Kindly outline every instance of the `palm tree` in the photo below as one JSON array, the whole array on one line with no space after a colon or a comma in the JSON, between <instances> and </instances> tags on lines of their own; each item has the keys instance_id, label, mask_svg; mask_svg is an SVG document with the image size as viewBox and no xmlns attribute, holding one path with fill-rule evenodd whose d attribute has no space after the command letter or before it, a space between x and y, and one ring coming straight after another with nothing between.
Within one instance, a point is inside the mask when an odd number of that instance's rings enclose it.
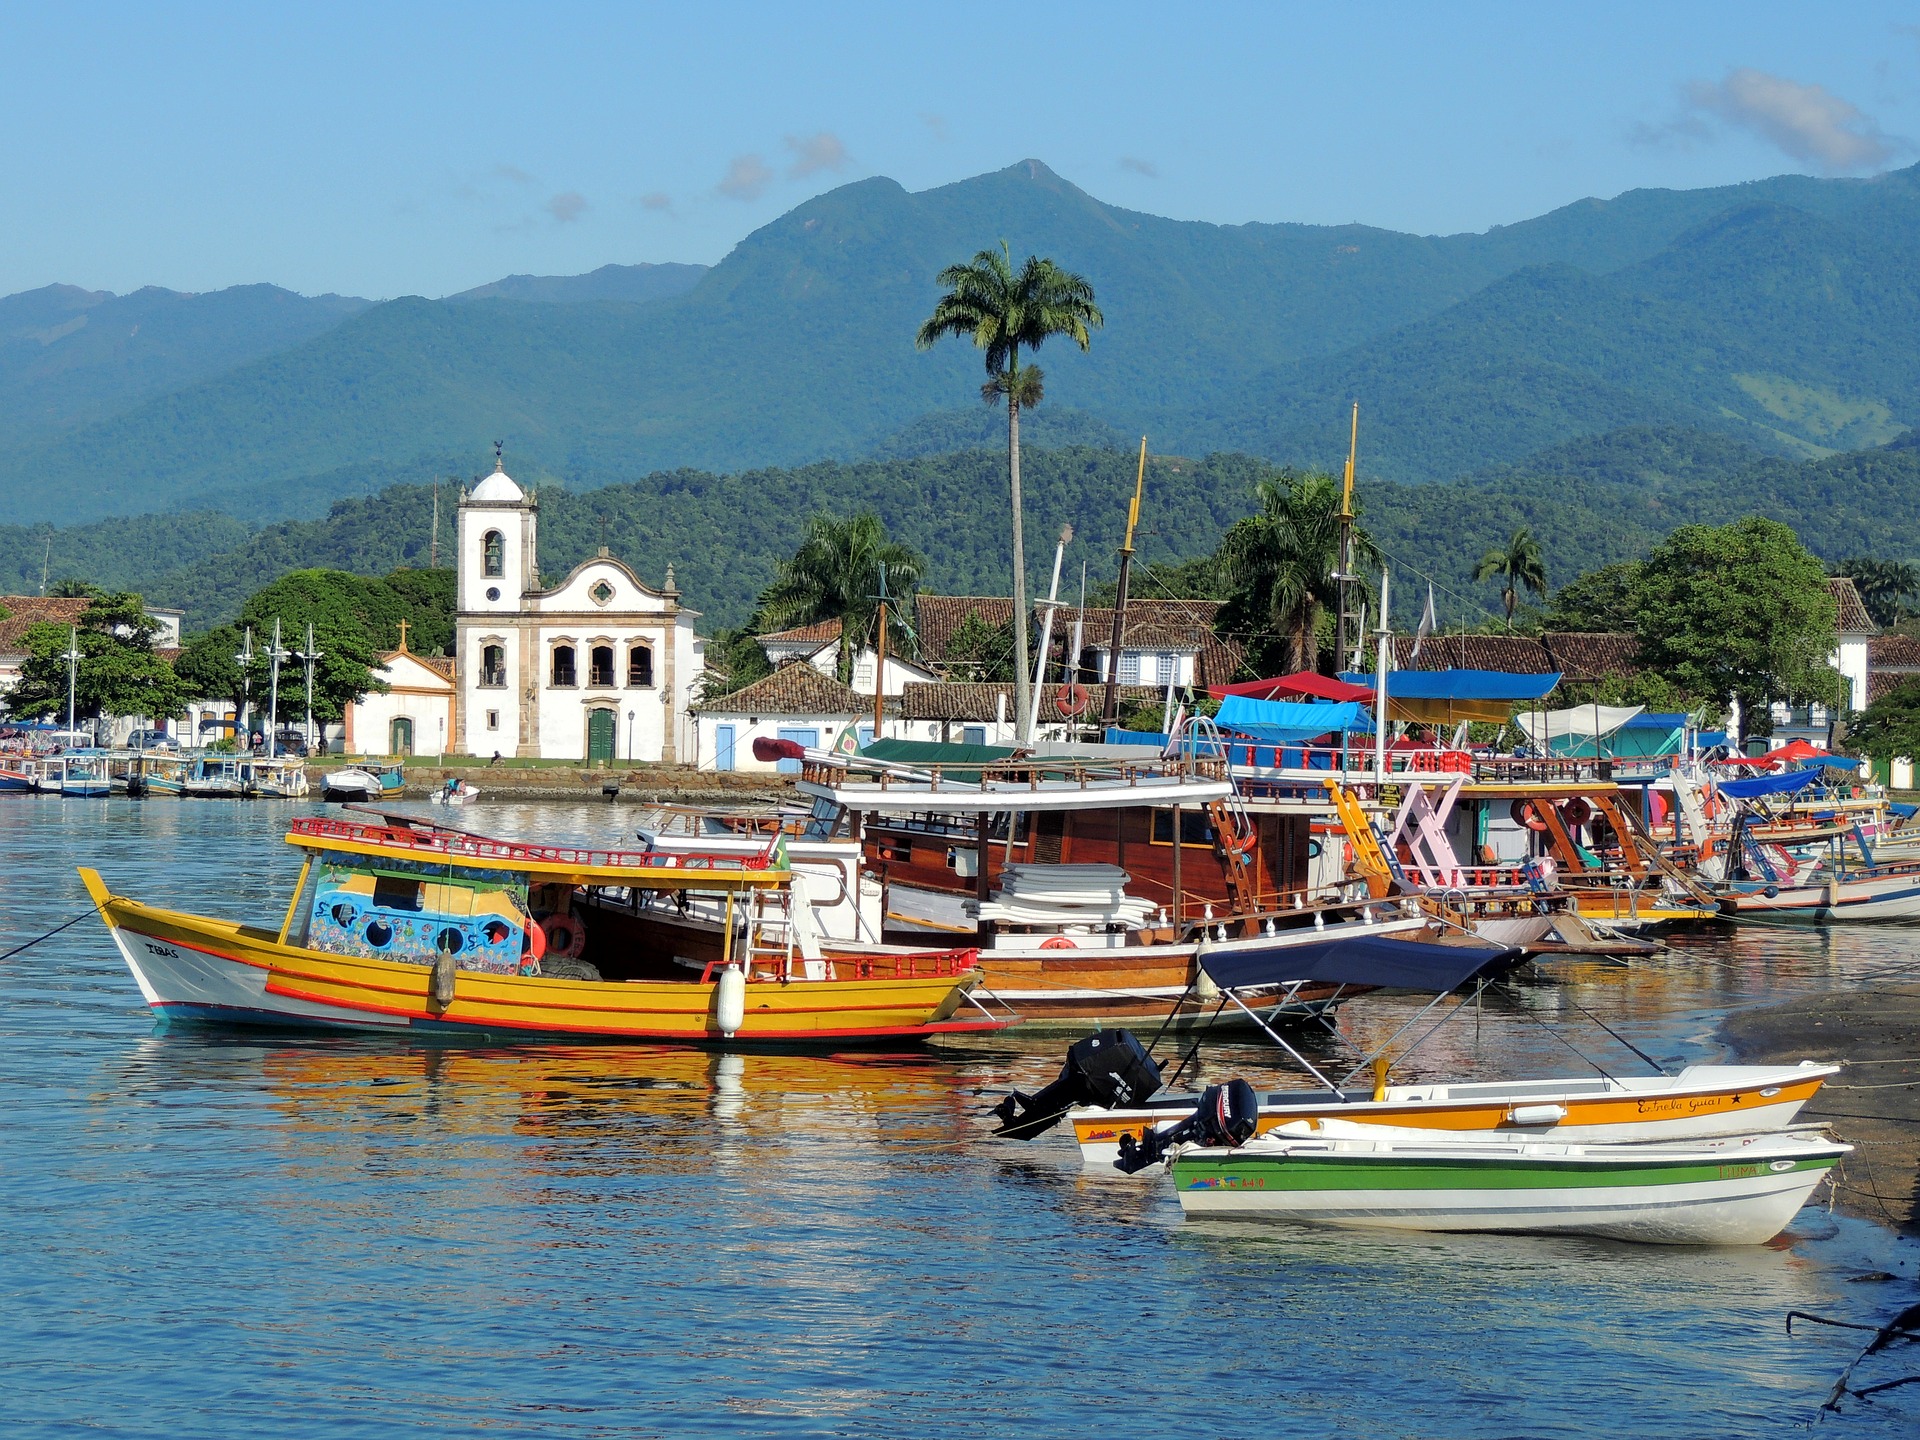
<instances>
[{"instance_id":1,"label":"palm tree","mask_svg":"<svg viewBox=\"0 0 1920 1440\"><path fill-rule=\"evenodd\" d=\"M1234 618L1288 643L1288 667L1295 672L1314 668L1318 658L1318 622L1323 607L1337 606L1341 485L1328 474L1281 471L1255 483L1256 513L1233 524L1224 538L1218 554L1223 576L1235 592ZM1356 524L1352 532L1352 557L1357 562L1377 563L1381 554L1366 530Z\"/></svg>"},{"instance_id":2,"label":"palm tree","mask_svg":"<svg viewBox=\"0 0 1920 1440\"><path fill-rule=\"evenodd\" d=\"M1495 577L1502 581L1501 596L1505 611L1507 627L1511 632L1513 617L1522 588L1544 597L1548 589L1542 549L1525 525L1515 530L1504 548L1497 547L1488 551L1477 564L1474 574L1476 583Z\"/></svg>"},{"instance_id":3,"label":"palm tree","mask_svg":"<svg viewBox=\"0 0 1920 1440\"><path fill-rule=\"evenodd\" d=\"M1883 560L1869 557L1857 557L1829 567L1829 574L1851 578L1872 619L1881 626L1890 626L1909 616L1907 599L1920 593L1920 570L1908 562Z\"/></svg>"},{"instance_id":4,"label":"palm tree","mask_svg":"<svg viewBox=\"0 0 1920 1440\"><path fill-rule=\"evenodd\" d=\"M947 335L969 338L984 354L989 380L980 389L987 404L1007 403L1009 431L1009 486L1012 520L1012 544L1016 735L1019 744L1029 742L1030 679L1019 442L1019 413L1042 402L1045 376L1037 366L1020 364L1021 350L1037 351L1049 336L1066 335L1084 352L1090 347L1090 330L1104 324L1090 282L1045 258L1028 256L1016 274L1004 240L999 250L980 250L970 263L946 267L935 279L947 290L916 334L916 347L925 350Z\"/></svg>"},{"instance_id":5,"label":"palm tree","mask_svg":"<svg viewBox=\"0 0 1920 1440\"><path fill-rule=\"evenodd\" d=\"M836 669L841 683L850 683L856 647L875 612L883 581L890 596L911 594L923 574L924 562L914 551L888 539L883 524L873 511L864 511L843 519L818 513L808 520L804 540L793 556L782 563L774 583L760 596L761 612L770 625L803 625L837 619L840 623L839 657Z\"/></svg>"}]
</instances>

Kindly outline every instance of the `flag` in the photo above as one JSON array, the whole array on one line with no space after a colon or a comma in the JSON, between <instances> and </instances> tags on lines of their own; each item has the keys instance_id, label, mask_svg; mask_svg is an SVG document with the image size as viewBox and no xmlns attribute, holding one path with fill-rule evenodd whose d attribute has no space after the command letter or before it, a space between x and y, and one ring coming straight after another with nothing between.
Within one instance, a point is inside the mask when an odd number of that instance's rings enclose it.
<instances>
[{"instance_id":1,"label":"flag","mask_svg":"<svg viewBox=\"0 0 1920 1440\"><path fill-rule=\"evenodd\" d=\"M1414 645L1411 653L1414 660L1419 657L1423 641L1435 628L1435 609L1433 588L1430 582L1424 611L1418 625Z\"/></svg>"}]
</instances>

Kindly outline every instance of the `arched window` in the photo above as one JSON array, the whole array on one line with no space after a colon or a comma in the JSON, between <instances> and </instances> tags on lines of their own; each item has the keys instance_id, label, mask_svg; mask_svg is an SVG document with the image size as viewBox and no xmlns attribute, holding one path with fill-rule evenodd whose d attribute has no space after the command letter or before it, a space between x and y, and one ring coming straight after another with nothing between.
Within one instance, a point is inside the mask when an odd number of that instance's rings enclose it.
<instances>
[{"instance_id":1,"label":"arched window","mask_svg":"<svg viewBox=\"0 0 1920 1440\"><path fill-rule=\"evenodd\" d=\"M644 645L634 645L629 649L628 686L636 688L650 688L654 685L653 654L651 647Z\"/></svg>"},{"instance_id":2,"label":"arched window","mask_svg":"<svg viewBox=\"0 0 1920 1440\"><path fill-rule=\"evenodd\" d=\"M482 648L480 685L489 688L505 688L506 682L505 656L504 647L498 644L489 644Z\"/></svg>"},{"instance_id":3,"label":"arched window","mask_svg":"<svg viewBox=\"0 0 1920 1440\"><path fill-rule=\"evenodd\" d=\"M614 679L615 651L611 645L594 645L590 651L590 685L598 687L612 687L615 683Z\"/></svg>"},{"instance_id":4,"label":"arched window","mask_svg":"<svg viewBox=\"0 0 1920 1440\"><path fill-rule=\"evenodd\" d=\"M482 541L483 553L483 575L488 578L500 577L504 575L504 538L501 532L492 529L485 534Z\"/></svg>"},{"instance_id":5,"label":"arched window","mask_svg":"<svg viewBox=\"0 0 1920 1440\"><path fill-rule=\"evenodd\" d=\"M552 656L552 684L557 687L572 687L577 685L575 662L575 649L570 645L560 645L553 648Z\"/></svg>"}]
</instances>

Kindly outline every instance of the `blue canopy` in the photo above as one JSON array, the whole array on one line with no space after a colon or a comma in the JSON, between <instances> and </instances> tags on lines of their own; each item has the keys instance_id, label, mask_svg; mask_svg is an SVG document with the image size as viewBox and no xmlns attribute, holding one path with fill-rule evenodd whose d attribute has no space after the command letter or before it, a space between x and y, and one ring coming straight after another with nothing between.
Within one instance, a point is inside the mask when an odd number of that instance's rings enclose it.
<instances>
[{"instance_id":1,"label":"blue canopy","mask_svg":"<svg viewBox=\"0 0 1920 1440\"><path fill-rule=\"evenodd\" d=\"M1725 780L1717 782L1717 788L1722 794L1737 798L1750 798L1771 794L1786 793L1806 787L1824 775L1824 767L1817 765L1811 768L1802 769L1738 780Z\"/></svg>"},{"instance_id":2,"label":"blue canopy","mask_svg":"<svg viewBox=\"0 0 1920 1440\"><path fill-rule=\"evenodd\" d=\"M1518 959L1521 951L1488 946L1441 944L1373 935L1342 937L1326 932L1303 930L1277 935L1269 944L1249 948L1200 949L1199 964L1218 985L1228 988L1272 985L1303 981L1416 990L1436 994L1453 990L1482 971Z\"/></svg>"},{"instance_id":3,"label":"blue canopy","mask_svg":"<svg viewBox=\"0 0 1920 1440\"><path fill-rule=\"evenodd\" d=\"M1561 673L1527 674L1465 669L1433 671L1398 670L1389 672L1387 679L1387 694L1390 699L1472 700L1511 702L1543 698L1560 682ZM1368 672L1348 672L1338 678L1349 683L1373 686L1376 677Z\"/></svg>"},{"instance_id":4,"label":"blue canopy","mask_svg":"<svg viewBox=\"0 0 1920 1440\"><path fill-rule=\"evenodd\" d=\"M1625 729L1641 728L1668 731L1685 727L1688 723L1690 718L1686 712L1652 712L1643 710L1624 723L1620 728Z\"/></svg>"},{"instance_id":5,"label":"blue canopy","mask_svg":"<svg viewBox=\"0 0 1920 1440\"><path fill-rule=\"evenodd\" d=\"M1214 720L1221 730L1273 744L1293 744L1325 735L1354 731L1371 731L1371 721L1359 703L1298 703L1261 700L1230 694L1224 698Z\"/></svg>"}]
</instances>

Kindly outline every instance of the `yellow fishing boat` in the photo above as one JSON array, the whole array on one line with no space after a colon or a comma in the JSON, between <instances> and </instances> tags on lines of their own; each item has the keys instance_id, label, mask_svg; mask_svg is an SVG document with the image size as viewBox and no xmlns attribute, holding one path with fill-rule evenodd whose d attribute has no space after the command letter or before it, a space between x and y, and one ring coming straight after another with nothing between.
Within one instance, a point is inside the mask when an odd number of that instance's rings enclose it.
<instances>
[{"instance_id":1,"label":"yellow fishing boat","mask_svg":"<svg viewBox=\"0 0 1920 1440\"><path fill-rule=\"evenodd\" d=\"M813 958L765 941L762 922L792 895L784 851L710 856L520 844L385 816L383 823L331 818L298 818L285 838L305 856L295 893L277 930L162 908L113 894L95 870L79 871L116 945L155 1013L174 1019L482 1036L562 1036L677 1043L882 1044L1001 1029L1016 1017L990 1014L968 997L982 979L972 949L837 959ZM705 963L634 945L611 917L662 890L726 896L729 917L723 954Z\"/></svg>"}]
</instances>

